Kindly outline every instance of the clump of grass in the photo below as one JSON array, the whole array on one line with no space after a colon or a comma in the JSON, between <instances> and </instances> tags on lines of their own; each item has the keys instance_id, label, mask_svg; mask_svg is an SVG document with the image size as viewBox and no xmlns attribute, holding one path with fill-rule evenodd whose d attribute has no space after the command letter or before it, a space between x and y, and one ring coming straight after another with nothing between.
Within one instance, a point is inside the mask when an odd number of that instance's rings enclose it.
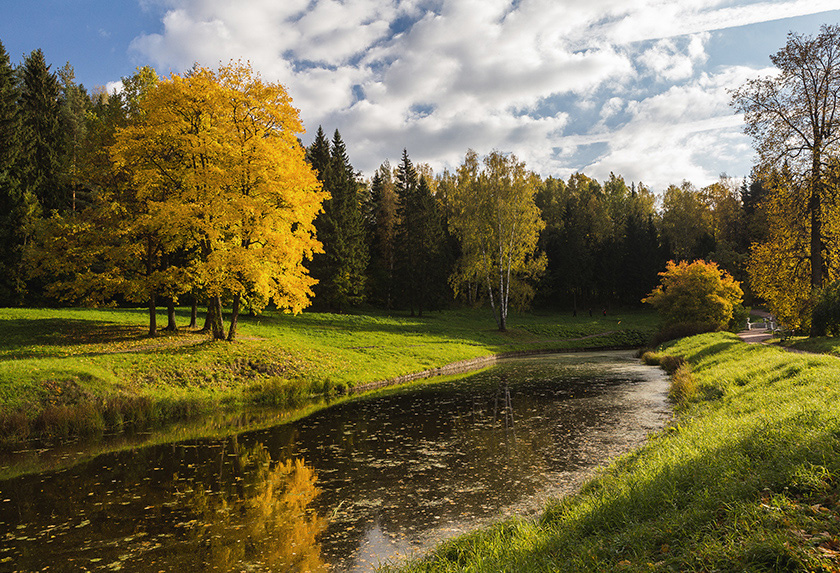
<instances>
[{"instance_id":1,"label":"clump of grass","mask_svg":"<svg viewBox=\"0 0 840 573\"><path fill-rule=\"evenodd\" d=\"M670 375L672 375L680 368L686 364L686 360L682 357L668 354L662 354L651 351L644 351L641 356L641 360L644 364L654 366L659 366Z\"/></svg>"},{"instance_id":2,"label":"clump of grass","mask_svg":"<svg viewBox=\"0 0 840 573\"><path fill-rule=\"evenodd\" d=\"M648 350L643 352L640 358L643 364L651 366L660 366L660 356L656 352Z\"/></svg>"},{"instance_id":3,"label":"clump of grass","mask_svg":"<svg viewBox=\"0 0 840 573\"><path fill-rule=\"evenodd\" d=\"M696 382L691 372L690 367L686 364L681 364L671 375L669 398L679 405L683 405L693 400L698 395L698 390Z\"/></svg>"}]
</instances>

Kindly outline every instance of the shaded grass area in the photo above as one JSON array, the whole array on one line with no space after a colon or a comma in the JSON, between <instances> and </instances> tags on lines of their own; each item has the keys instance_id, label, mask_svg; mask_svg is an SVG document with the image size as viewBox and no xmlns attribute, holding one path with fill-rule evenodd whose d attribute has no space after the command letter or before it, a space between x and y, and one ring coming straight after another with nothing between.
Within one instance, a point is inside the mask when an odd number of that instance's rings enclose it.
<instances>
[{"instance_id":1,"label":"shaded grass area","mask_svg":"<svg viewBox=\"0 0 840 573\"><path fill-rule=\"evenodd\" d=\"M778 342L779 345L785 347L806 352L826 354L836 356L840 356L840 338L834 337L815 337L811 338L805 337L792 337L785 343Z\"/></svg>"},{"instance_id":2,"label":"shaded grass area","mask_svg":"<svg viewBox=\"0 0 840 573\"><path fill-rule=\"evenodd\" d=\"M344 394L352 386L389 379L495 353L518 350L641 346L654 329L656 317L648 312L629 312L607 317L581 318L547 314L525 314L510 316L508 332L497 332L487 310L462 310L433 313L421 318L377 313L346 315L307 313L296 316L275 312L240 319L240 339L233 343L211 341L205 334L185 329L151 339L146 337L146 315L143 309L96 310L82 309L0 309L0 439L15 441L38 435L56 438L100 433L109 429L153 427L166 420L195 416L221 407L232 408L254 405L288 408L302 405L314 397ZM188 309L177 310L179 324L188 323Z\"/></svg>"},{"instance_id":3,"label":"shaded grass area","mask_svg":"<svg viewBox=\"0 0 840 573\"><path fill-rule=\"evenodd\" d=\"M832 357L789 353L777 348L743 344L733 334L717 333L686 338L667 347L664 354L683 358L672 364L685 375L676 420L640 449L615 461L576 495L549 503L539 519L513 519L444 544L425 559L404 565L402 571L839 571L840 567L840 418L836 405L840 396L840 361Z\"/></svg>"}]
</instances>

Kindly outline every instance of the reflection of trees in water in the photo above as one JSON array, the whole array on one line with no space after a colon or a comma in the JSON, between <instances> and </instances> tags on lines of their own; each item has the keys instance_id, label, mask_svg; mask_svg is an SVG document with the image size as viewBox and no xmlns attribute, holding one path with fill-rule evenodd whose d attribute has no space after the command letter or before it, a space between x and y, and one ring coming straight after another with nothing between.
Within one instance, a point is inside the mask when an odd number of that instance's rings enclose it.
<instances>
[{"instance_id":1,"label":"reflection of trees in water","mask_svg":"<svg viewBox=\"0 0 840 573\"><path fill-rule=\"evenodd\" d=\"M326 571L317 537L326 528L328 521L309 508L320 491L316 486L317 477L301 458L272 463L268 450L260 443L251 448L241 448L234 436L221 456L232 456L232 464L222 464L232 470L218 492L213 492L196 483L186 503L195 511L196 520L190 524L190 537L196 548L194 556L204 570L240 570L247 563L252 570L281 571Z\"/></svg>"}]
</instances>

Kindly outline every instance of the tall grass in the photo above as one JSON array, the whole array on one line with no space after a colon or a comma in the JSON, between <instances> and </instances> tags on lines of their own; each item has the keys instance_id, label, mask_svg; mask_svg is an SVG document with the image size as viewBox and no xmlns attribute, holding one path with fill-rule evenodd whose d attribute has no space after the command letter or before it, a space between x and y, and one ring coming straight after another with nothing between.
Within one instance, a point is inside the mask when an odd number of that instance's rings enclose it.
<instances>
[{"instance_id":1,"label":"tall grass","mask_svg":"<svg viewBox=\"0 0 840 573\"><path fill-rule=\"evenodd\" d=\"M840 397L840 362L836 358L793 354L772 347L743 345L733 334L719 333L696 336L674 343L665 352L686 359L696 390L683 396L684 404L673 424L653 437L646 446L615 461L575 495L549 503L539 519L515 519L446 543L426 558L402 566L401 571L594 571L840 571L840 414L836 406Z\"/></svg>"}]
</instances>

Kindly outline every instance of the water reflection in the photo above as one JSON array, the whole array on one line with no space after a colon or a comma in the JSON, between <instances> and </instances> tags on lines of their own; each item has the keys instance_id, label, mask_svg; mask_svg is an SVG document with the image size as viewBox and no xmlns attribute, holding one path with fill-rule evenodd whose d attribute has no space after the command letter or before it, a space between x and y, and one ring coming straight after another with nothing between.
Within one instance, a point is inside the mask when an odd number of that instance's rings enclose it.
<instances>
[{"instance_id":1,"label":"water reflection","mask_svg":"<svg viewBox=\"0 0 840 573\"><path fill-rule=\"evenodd\" d=\"M237 570L246 562L253 568L271 571L326 571L316 539L326 528L327 520L310 510L310 505L318 494L315 472L300 459L289 459L273 465L267 449L260 443L249 449L240 448L237 438L231 437L227 452L223 448L219 476L224 486L217 489L205 489L205 485L190 478L184 482L185 505L191 508L195 519L183 524L188 545L199 548L189 556L192 571L207 570L228 571ZM225 479L224 471L227 466L231 471L230 479ZM232 464L223 463L226 455L232 458Z\"/></svg>"},{"instance_id":2,"label":"water reflection","mask_svg":"<svg viewBox=\"0 0 840 573\"><path fill-rule=\"evenodd\" d=\"M290 424L219 440L195 441L104 456L68 470L0 482L0 571L56 570L193 571L271 571L368 570L381 561L423 551L433 543L507 514L535 511L548 496L571 491L589 470L640 441L666 419L665 380L658 369L641 366L628 354L590 354L545 357L507 363L457 381L339 405Z\"/></svg>"}]
</instances>

